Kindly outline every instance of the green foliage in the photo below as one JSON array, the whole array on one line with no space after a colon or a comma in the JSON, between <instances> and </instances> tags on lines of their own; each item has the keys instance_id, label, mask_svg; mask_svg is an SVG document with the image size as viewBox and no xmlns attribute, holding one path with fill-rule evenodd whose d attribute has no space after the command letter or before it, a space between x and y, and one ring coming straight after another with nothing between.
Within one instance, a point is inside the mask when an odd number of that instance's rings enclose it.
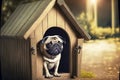
<instances>
[{"instance_id":1,"label":"green foliage","mask_svg":"<svg viewBox=\"0 0 120 80\"><path fill-rule=\"evenodd\" d=\"M92 36L97 38L98 39L104 38L108 38L112 36L111 31L112 31L111 28L105 28L97 27L95 31L94 29L92 30L91 31Z\"/></svg>"},{"instance_id":2,"label":"green foliage","mask_svg":"<svg viewBox=\"0 0 120 80\"><path fill-rule=\"evenodd\" d=\"M82 70L81 73L81 78L95 78L96 76L93 72Z\"/></svg>"},{"instance_id":3,"label":"green foliage","mask_svg":"<svg viewBox=\"0 0 120 80\"><path fill-rule=\"evenodd\" d=\"M96 31L95 29L92 29L89 34L91 35L93 40L96 39L104 39L116 37L117 38L118 37L119 39L120 35L119 31L117 31L113 34L112 35L112 30L109 26L108 28L97 27Z\"/></svg>"},{"instance_id":4,"label":"green foliage","mask_svg":"<svg viewBox=\"0 0 120 80\"><path fill-rule=\"evenodd\" d=\"M115 37L120 37L120 28L115 27L117 28L115 28L115 32L113 35L112 30L113 29L109 26L107 27L97 26L93 18L93 20L88 20L87 18L87 14L85 12L81 12L83 13L80 13L80 15L76 17L76 18L81 26L91 35L91 39L93 40L98 39L105 39Z\"/></svg>"},{"instance_id":5,"label":"green foliage","mask_svg":"<svg viewBox=\"0 0 120 80\"><path fill-rule=\"evenodd\" d=\"M18 5L24 2L25 2L38 1L36 0L3 0L2 2L2 6L1 13L2 11L1 16L1 23L2 25L7 21L10 16L14 11Z\"/></svg>"},{"instance_id":6,"label":"green foliage","mask_svg":"<svg viewBox=\"0 0 120 80\"><path fill-rule=\"evenodd\" d=\"M81 26L85 28L83 29L86 29L87 30L89 26L87 25L89 24L87 18L86 14L87 13L83 12L78 16L76 18Z\"/></svg>"}]
</instances>

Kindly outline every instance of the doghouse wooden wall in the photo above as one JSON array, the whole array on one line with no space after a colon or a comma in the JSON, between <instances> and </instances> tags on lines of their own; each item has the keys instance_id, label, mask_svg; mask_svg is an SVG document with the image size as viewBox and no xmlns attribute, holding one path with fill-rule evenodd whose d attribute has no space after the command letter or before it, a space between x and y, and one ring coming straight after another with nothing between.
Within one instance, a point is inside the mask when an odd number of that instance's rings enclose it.
<instances>
[{"instance_id":1,"label":"doghouse wooden wall","mask_svg":"<svg viewBox=\"0 0 120 80\"><path fill-rule=\"evenodd\" d=\"M45 33L49 28L57 26L57 27L61 28L66 31L70 39L70 73L72 73L72 52L73 48L76 43L77 38L75 34L75 33L71 27L73 26L69 24L62 14L57 7L53 7L47 15L39 25L38 24L37 30L36 28L34 32L32 32L31 36L30 34L31 42L31 46L35 48L36 49L36 46L38 42L42 39ZM35 55L32 55L33 59L32 65L34 65L32 70L33 74L33 78L37 77L38 78L44 77L43 76L43 63L42 58L38 53L37 55L37 50L35 53ZM34 61L37 59L37 62ZM37 68L37 69L35 68L36 66ZM37 75L37 76L35 75L36 73Z\"/></svg>"},{"instance_id":2,"label":"doghouse wooden wall","mask_svg":"<svg viewBox=\"0 0 120 80\"><path fill-rule=\"evenodd\" d=\"M30 44L29 40L19 39L21 38L5 37L0 37L0 54L1 72L2 80L31 80L31 64L30 51L30 47L29 43Z\"/></svg>"}]
</instances>

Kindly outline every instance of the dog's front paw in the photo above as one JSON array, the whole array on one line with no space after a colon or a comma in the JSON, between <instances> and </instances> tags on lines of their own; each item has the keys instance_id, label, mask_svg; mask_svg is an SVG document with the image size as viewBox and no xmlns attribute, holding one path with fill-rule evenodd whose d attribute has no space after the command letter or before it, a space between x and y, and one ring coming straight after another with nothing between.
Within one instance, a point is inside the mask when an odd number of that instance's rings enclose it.
<instances>
[{"instance_id":1,"label":"dog's front paw","mask_svg":"<svg viewBox=\"0 0 120 80\"><path fill-rule=\"evenodd\" d=\"M49 74L48 74L44 77L47 78L53 78L53 75Z\"/></svg>"},{"instance_id":2,"label":"dog's front paw","mask_svg":"<svg viewBox=\"0 0 120 80\"><path fill-rule=\"evenodd\" d=\"M54 73L54 76L57 77L61 77L61 75L57 73Z\"/></svg>"}]
</instances>

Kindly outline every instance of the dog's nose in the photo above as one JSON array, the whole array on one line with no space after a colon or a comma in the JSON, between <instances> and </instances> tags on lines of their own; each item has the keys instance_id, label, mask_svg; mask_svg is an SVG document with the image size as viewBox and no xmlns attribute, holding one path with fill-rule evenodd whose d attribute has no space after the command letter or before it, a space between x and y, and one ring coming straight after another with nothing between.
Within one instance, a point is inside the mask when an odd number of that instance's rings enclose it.
<instances>
[{"instance_id":1,"label":"dog's nose","mask_svg":"<svg viewBox=\"0 0 120 80\"><path fill-rule=\"evenodd\" d=\"M50 41L50 44L52 44L52 41Z\"/></svg>"}]
</instances>

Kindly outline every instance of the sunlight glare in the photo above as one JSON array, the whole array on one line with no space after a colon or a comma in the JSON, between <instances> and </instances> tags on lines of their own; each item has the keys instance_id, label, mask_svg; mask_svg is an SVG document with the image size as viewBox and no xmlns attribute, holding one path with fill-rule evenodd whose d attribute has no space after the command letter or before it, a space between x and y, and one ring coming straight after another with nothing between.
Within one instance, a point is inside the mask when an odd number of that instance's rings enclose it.
<instances>
[{"instance_id":1,"label":"sunlight glare","mask_svg":"<svg viewBox=\"0 0 120 80\"><path fill-rule=\"evenodd\" d=\"M96 3L96 0L91 0L91 3L94 4Z\"/></svg>"}]
</instances>

